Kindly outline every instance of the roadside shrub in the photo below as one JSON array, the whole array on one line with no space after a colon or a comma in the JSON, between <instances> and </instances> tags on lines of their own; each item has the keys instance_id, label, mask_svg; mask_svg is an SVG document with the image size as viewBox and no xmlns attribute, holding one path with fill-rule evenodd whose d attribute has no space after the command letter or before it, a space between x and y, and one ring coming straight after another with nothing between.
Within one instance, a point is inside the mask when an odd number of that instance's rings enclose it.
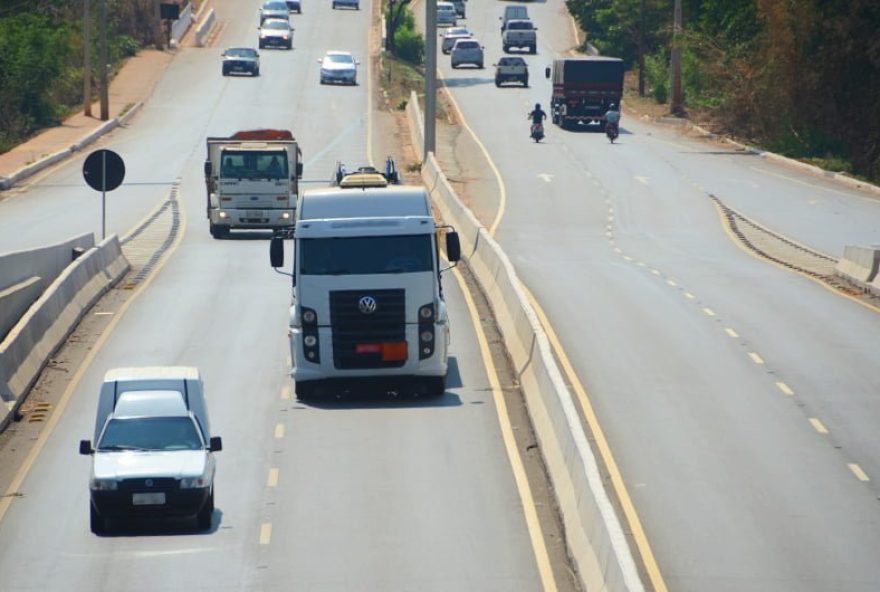
<instances>
[{"instance_id":1,"label":"roadside shrub","mask_svg":"<svg viewBox=\"0 0 880 592\"><path fill-rule=\"evenodd\" d=\"M395 33L394 38L395 54L401 59L415 65L420 65L423 63L425 51L425 44L424 39L420 33L408 28L400 28Z\"/></svg>"},{"instance_id":2,"label":"roadside shrub","mask_svg":"<svg viewBox=\"0 0 880 592\"><path fill-rule=\"evenodd\" d=\"M645 56L645 78L649 87L649 91L651 95L658 104L663 104L668 101L669 89L669 68L665 52L662 50L654 54Z\"/></svg>"}]
</instances>

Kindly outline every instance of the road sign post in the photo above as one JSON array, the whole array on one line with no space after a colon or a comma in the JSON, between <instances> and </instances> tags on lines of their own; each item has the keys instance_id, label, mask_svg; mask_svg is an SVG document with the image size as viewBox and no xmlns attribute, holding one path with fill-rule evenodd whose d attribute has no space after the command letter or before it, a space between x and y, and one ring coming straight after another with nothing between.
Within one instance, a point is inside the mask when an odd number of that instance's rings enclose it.
<instances>
[{"instance_id":1,"label":"road sign post","mask_svg":"<svg viewBox=\"0 0 880 592\"><path fill-rule=\"evenodd\" d=\"M106 236L106 192L118 188L125 176L125 169L124 162L118 154L110 150L102 149L93 152L87 157L83 165L83 175L86 182L94 190L102 192L102 241Z\"/></svg>"}]
</instances>

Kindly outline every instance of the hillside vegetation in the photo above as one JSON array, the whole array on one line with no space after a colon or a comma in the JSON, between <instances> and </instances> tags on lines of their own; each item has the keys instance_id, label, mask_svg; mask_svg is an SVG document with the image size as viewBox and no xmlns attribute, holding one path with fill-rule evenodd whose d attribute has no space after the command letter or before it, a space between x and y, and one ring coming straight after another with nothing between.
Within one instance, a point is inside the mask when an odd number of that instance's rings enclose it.
<instances>
[{"instance_id":1,"label":"hillside vegetation","mask_svg":"<svg viewBox=\"0 0 880 592\"><path fill-rule=\"evenodd\" d=\"M0 5L0 152L6 151L42 128L58 124L64 117L81 105L83 98L84 45L83 40L83 0L4 0ZM108 37L108 61L112 70L124 57L134 55L140 47L152 43L154 33L151 27L153 0L105 0ZM91 56L93 80L98 78L97 0L91 0ZM93 98L97 98L97 91L93 90Z\"/></svg>"},{"instance_id":2,"label":"hillside vegetation","mask_svg":"<svg viewBox=\"0 0 880 592\"><path fill-rule=\"evenodd\" d=\"M724 130L759 143L769 149L877 180L880 174L880 0L683 0L682 73L685 108L709 117ZM643 36L647 91L657 102L666 103L670 96L668 68L672 36L673 0L566 0L567 6L588 37L588 41L604 54L622 57L632 69L638 70L640 32Z\"/></svg>"}]
</instances>

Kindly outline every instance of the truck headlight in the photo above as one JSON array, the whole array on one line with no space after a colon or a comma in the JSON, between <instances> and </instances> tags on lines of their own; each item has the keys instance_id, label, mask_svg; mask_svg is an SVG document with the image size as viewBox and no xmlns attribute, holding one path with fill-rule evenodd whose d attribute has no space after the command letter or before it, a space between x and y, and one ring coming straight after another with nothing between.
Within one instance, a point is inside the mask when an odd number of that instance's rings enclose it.
<instances>
[{"instance_id":1,"label":"truck headlight","mask_svg":"<svg viewBox=\"0 0 880 592\"><path fill-rule=\"evenodd\" d=\"M208 476L202 475L203 476L182 478L179 485L181 489L205 488L210 485L210 480Z\"/></svg>"},{"instance_id":2,"label":"truck headlight","mask_svg":"<svg viewBox=\"0 0 880 592\"><path fill-rule=\"evenodd\" d=\"M101 479L93 478L90 482L90 486L91 490L96 491L114 491L118 489L118 481L114 479Z\"/></svg>"},{"instance_id":3,"label":"truck headlight","mask_svg":"<svg viewBox=\"0 0 880 592\"><path fill-rule=\"evenodd\" d=\"M308 347L315 347L317 343L317 337L313 335L306 335L303 340L305 346Z\"/></svg>"}]
</instances>

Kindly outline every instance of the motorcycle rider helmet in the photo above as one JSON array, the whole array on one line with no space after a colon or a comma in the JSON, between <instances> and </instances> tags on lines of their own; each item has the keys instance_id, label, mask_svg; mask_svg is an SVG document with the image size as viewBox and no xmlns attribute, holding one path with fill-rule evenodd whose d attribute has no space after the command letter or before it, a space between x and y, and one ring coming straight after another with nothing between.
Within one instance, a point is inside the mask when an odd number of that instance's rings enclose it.
<instances>
[{"instance_id":1,"label":"motorcycle rider helmet","mask_svg":"<svg viewBox=\"0 0 880 592\"><path fill-rule=\"evenodd\" d=\"M616 105L613 103L611 103L609 107L609 110L616 110Z\"/></svg>"}]
</instances>

